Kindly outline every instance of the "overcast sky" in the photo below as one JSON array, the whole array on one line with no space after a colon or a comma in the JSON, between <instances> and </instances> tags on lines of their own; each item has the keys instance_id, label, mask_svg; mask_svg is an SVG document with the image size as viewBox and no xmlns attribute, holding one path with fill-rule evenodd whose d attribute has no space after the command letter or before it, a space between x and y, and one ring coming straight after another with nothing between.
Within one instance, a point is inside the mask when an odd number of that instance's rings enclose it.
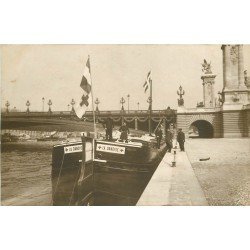
<instances>
[{"instance_id":1,"label":"overcast sky","mask_svg":"<svg viewBox=\"0 0 250 250\"><path fill-rule=\"evenodd\" d=\"M163 109L167 107L177 108L177 96L176 91L181 84L186 92L184 98L186 107L195 107L197 102L202 100L201 64L204 58L212 64L212 72L217 75L215 85L216 92L222 89L222 53L220 45L10 45L2 46L1 55L1 95L2 102L0 107L4 107L7 100L12 104L9 108L26 109L25 103L28 99L31 103L30 110L42 111L42 96L47 104L49 98L53 101L52 110L66 110L72 98L78 98L82 74L88 55L90 55L91 68L93 84L94 98L98 97L101 102L99 106L100 110L115 110L120 109L120 100L123 96L126 100L125 106L127 109L127 95L130 94L130 109L136 109L139 101L141 109L148 109L147 99L148 95L144 93L143 86L148 71L152 70L153 90L153 109ZM250 45L244 45L244 56L245 66L250 76ZM49 105L44 105L46 111Z\"/></svg>"}]
</instances>

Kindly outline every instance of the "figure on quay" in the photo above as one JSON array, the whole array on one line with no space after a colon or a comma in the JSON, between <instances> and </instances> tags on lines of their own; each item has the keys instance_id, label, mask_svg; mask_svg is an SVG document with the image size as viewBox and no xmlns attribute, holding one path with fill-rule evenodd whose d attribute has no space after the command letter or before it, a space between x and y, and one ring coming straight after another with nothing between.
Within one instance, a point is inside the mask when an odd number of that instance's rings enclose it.
<instances>
[{"instance_id":1,"label":"figure on quay","mask_svg":"<svg viewBox=\"0 0 250 250\"><path fill-rule=\"evenodd\" d=\"M110 116L105 120L105 121L103 125L105 129L106 133L106 140L112 140L113 138L112 136L114 125L113 121Z\"/></svg>"},{"instance_id":2,"label":"figure on quay","mask_svg":"<svg viewBox=\"0 0 250 250\"><path fill-rule=\"evenodd\" d=\"M171 152L171 150L173 147L173 134L170 130L169 127L166 132L165 138L167 150L167 152Z\"/></svg>"},{"instance_id":3,"label":"figure on quay","mask_svg":"<svg viewBox=\"0 0 250 250\"><path fill-rule=\"evenodd\" d=\"M155 134L157 142L157 148L160 149L160 148L162 137L163 134L161 125L159 126L158 127L155 132Z\"/></svg>"},{"instance_id":4,"label":"figure on quay","mask_svg":"<svg viewBox=\"0 0 250 250\"><path fill-rule=\"evenodd\" d=\"M121 132L120 139L121 140L127 142L128 142L128 139L129 129L126 123L124 121L123 123L119 130Z\"/></svg>"},{"instance_id":5,"label":"figure on quay","mask_svg":"<svg viewBox=\"0 0 250 250\"><path fill-rule=\"evenodd\" d=\"M180 149L181 151L185 151L184 147L185 139L185 135L182 130L181 128L180 128L177 135L177 142L179 143Z\"/></svg>"}]
</instances>

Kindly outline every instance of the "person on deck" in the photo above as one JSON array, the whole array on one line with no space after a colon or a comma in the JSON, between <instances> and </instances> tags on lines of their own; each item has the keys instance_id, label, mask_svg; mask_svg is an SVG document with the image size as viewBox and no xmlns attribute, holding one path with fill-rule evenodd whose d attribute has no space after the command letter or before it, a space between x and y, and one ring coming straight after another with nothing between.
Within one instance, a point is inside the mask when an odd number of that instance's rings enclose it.
<instances>
[{"instance_id":1,"label":"person on deck","mask_svg":"<svg viewBox=\"0 0 250 250\"><path fill-rule=\"evenodd\" d=\"M179 131L177 135L177 140L179 144L180 148L181 151L185 151L184 146L185 139L185 135L182 131L182 129L179 129Z\"/></svg>"},{"instance_id":2,"label":"person on deck","mask_svg":"<svg viewBox=\"0 0 250 250\"><path fill-rule=\"evenodd\" d=\"M114 126L113 121L110 117L108 117L103 125L106 131L106 140L112 140L112 135Z\"/></svg>"},{"instance_id":3,"label":"person on deck","mask_svg":"<svg viewBox=\"0 0 250 250\"><path fill-rule=\"evenodd\" d=\"M161 142L163 133L160 125L156 130L155 133L156 138L157 142L157 148L160 149Z\"/></svg>"},{"instance_id":4,"label":"person on deck","mask_svg":"<svg viewBox=\"0 0 250 250\"><path fill-rule=\"evenodd\" d=\"M167 150L167 152L171 152L171 150L173 146L173 135L169 128L168 128L166 132L165 138Z\"/></svg>"},{"instance_id":5,"label":"person on deck","mask_svg":"<svg viewBox=\"0 0 250 250\"><path fill-rule=\"evenodd\" d=\"M120 139L121 140L127 142L128 142L128 140L129 128L128 128L126 123L124 121L123 123L119 130L121 132Z\"/></svg>"}]
</instances>

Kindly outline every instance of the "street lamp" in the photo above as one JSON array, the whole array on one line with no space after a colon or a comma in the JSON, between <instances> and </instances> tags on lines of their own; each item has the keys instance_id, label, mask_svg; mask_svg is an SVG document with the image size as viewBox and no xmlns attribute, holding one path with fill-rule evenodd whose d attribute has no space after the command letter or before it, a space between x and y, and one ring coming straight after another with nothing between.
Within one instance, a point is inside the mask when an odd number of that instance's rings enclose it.
<instances>
[{"instance_id":1,"label":"street lamp","mask_svg":"<svg viewBox=\"0 0 250 250\"><path fill-rule=\"evenodd\" d=\"M42 112L44 112L44 104L45 98L43 96L42 101L43 103L42 108Z\"/></svg>"},{"instance_id":2,"label":"street lamp","mask_svg":"<svg viewBox=\"0 0 250 250\"><path fill-rule=\"evenodd\" d=\"M129 101L130 95L128 94L127 96L128 100L128 113L129 111Z\"/></svg>"},{"instance_id":3,"label":"street lamp","mask_svg":"<svg viewBox=\"0 0 250 250\"><path fill-rule=\"evenodd\" d=\"M48 102L49 107L49 111L47 112L51 113L52 112L51 109L52 102L50 98Z\"/></svg>"},{"instance_id":4,"label":"street lamp","mask_svg":"<svg viewBox=\"0 0 250 250\"><path fill-rule=\"evenodd\" d=\"M6 109L6 113L9 113L9 108L10 104L9 101L6 101L6 105L5 103Z\"/></svg>"},{"instance_id":5,"label":"street lamp","mask_svg":"<svg viewBox=\"0 0 250 250\"><path fill-rule=\"evenodd\" d=\"M26 112L29 113L30 112L29 107L31 104L28 99L26 103L27 108Z\"/></svg>"},{"instance_id":6,"label":"street lamp","mask_svg":"<svg viewBox=\"0 0 250 250\"><path fill-rule=\"evenodd\" d=\"M72 107L72 111L71 109L72 113L74 110L75 101L72 97L71 103Z\"/></svg>"},{"instance_id":7,"label":"street lamp","mask_svg":"<svg viewBox=\"0 0 250 250\"><path fill-rule=\"evenodd\" d=\"M120 101L120 102L122 105L121 110L124 111L124 106L123 106L125 102L125 99L122 97Z\"/></svg>"},{"instance_id":8,"label":"street lamp","mask_svg":"<svg viewBox=\"0 0 250 250\"><path fill-rule=\"evenodd\" d=\"M97 97L95 101L96 107L96 112L99 112L99 110L98 106L100 103L99 99Z\"/></svg>"},{"instance_id":9,"label":"street lamp","mask_svg":"<svg viewBox=\"0 0 250 250\"><path fill-rule=\"evenodd\" d=\"M138 110L139 112L139 107L140 103L138 101L137 106L138 106Z\"/></svg>"}]
</instances>

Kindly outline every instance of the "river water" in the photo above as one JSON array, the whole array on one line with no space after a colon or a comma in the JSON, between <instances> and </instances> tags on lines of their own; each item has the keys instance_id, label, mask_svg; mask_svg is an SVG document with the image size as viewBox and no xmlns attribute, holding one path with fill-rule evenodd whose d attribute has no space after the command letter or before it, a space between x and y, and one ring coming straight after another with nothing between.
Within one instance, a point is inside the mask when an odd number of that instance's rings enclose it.
<instances>
[{"instance_id":1,"label":"river water","mask_svg":"<svg viewBox=\"0 0 250 250\"><path fill-rule=\"evenodd\" d=\"M51 165L52 157L52 146L60 142L29 142L25 142L5 143L1 145L1 205L52 205ZM104 168L103 169L97 168L94 169L94 184L95 192L94 205L135 205L151 177L153 173L141 173L121 171L114 171Z\"/></svg>"}]
</instances>

